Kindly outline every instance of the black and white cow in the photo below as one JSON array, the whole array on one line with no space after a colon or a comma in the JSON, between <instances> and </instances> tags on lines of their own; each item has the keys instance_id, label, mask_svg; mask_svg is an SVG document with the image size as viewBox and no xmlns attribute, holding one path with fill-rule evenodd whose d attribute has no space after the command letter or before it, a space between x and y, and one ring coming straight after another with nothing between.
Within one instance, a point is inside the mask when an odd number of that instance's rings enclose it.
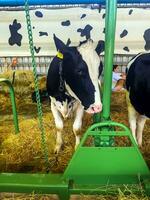
<instances>
[{"instance_id":1,"label":"black and white cow","mask_svg":"<svg viewBox=\"0 0 150 200\"><path fill-rule=\"evenodd\" d=\"M98 49L100 48L95 48L92 40L88 39L87 41L83 42L77 47L69 47L54 35L54 40L58 53L54 58L51 63L48 71L47 80L47 90L49 95L51 99L51 109L54 117L55 123L57 130L56 144L55 148L55 152L58 153L63 143L62 137L63 123L63 118L68 118L74 111L75 115L75 119L73 125L73 130L76 139L75 144L75 148L77 147L80 141L79 131L80 131L82 125L82 121L84 110L91 114L101 112L102 108L102 105L100 97L99 84L100 82L99 77L102 70L102 64L98 55Z\"/></svg>"},{"instance_id":2,"label":"black and white cow","mask_svg":"<svg viewBox=\"0 0 150 200\"><path fill-rule=\"evenodd\" d=\"M140 147L142 144L142 134L144 126L145 123L147 118L150 118L150 53L141 53L137 55L129 62L129 63L127 67L128 70L126 79L127 95L128 113L130 126L133 136L135 140L138 144Z\"/></svg>"}]
</instances>

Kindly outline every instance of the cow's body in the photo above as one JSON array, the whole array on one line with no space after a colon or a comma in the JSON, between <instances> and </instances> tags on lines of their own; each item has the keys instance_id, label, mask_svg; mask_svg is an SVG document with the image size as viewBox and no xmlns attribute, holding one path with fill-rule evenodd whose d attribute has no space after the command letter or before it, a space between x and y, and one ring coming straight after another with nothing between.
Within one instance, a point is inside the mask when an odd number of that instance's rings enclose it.
<instances>
[{"instance_id":1,"label":"cow's body","mask_svg":"<svg viewBox=\"0 0 150 200\"><path fill-rule=\"evenodd\" d=\"M99 74L102 70L101 69L100 59L93 46L93 41L89 40L77 47L68 47L60 40L54 36L54 39L57 50L60 52L52 61L49 68L47 79L47 90L49 95L51 99L51 109L54 117L55 123L57 130L57 135L55 151L58 153L61 147L63 142L62 138L63 122L63 118L68 118L74 111L75 115L75 119L73 125L73 131L76 137L75 148L79 143L80 139L79 132L81 128L82 124L82 118L85 109L89 113L96 113L102 111L102 106L101 102L98 82Z\"/></svg>"},{"instance_id":2,"label":"cow's body","mask_svg":"<svg viewBox=\"0 0 150 200\"><path fill-rule=\"evenodd\" d=\"M138 144L140 147L142 144L142 134L144 126L145 123L147 118L150 118L150 53L140 53L132 59L129 63L127 67L128 69L126 81L127 93L127 97L128 111L130 127L134 138L135 140Z\"/></svg>"}]
</instances>

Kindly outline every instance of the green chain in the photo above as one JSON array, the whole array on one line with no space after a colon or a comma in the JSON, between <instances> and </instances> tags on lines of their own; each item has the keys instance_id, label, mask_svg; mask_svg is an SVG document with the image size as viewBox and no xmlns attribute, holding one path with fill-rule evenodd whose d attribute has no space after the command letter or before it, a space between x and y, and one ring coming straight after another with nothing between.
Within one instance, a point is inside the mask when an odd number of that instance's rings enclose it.
<instances>
[{"instance_id":1,"label":"green chain","mask_svg":"<svg viewBox=\"0 0 150 200\"><path fill-rule=\"evenodd\" d=\"M45 160L46 169L48 172L49 167L48 152L47 146L46 144L45 133L43 124L43 120L42 116L43 116L41 103L40 100L40 96L38 86L38 85L37 68L34 55L34 48L33 37L32 33L31 22L29 10L28 0L25 0L25 6L26 18L28 34L29 43L30 47L30 51L32 58L32 63L34 78L35 90L36 94L37 106L38 112L39 126L41 133L41 139L43 151Z\"/></svg>"}]
</instances>

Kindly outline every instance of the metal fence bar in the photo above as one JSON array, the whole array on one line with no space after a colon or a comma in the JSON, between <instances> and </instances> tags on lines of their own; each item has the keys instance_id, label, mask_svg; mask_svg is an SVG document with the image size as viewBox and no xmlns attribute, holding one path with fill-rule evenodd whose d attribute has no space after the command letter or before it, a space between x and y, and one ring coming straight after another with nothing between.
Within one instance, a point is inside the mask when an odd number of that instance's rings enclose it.
<instances>
[{"instance_id":1,"label":"metal fence bar","mask_svg":"<svg viewBox=\"0 0 150 200\"><path fill-rule=\"evenodd\" d=\"M14 57L0 57L0 73L4 73L2 72L7 71L10 69L15 70L32 70L31 59L31 57L30 56L26 56L24 57L17 57L18 62L17 62L16 66L11 67L11 64ZM48 69L51 61L52 61L53 57L54 56L36 56L35 59L36 59L38 75L43 75L47 74ZM131 54L127 55L123 54L124 55L115 54L114 57L113 63L119 65L120 67L120 72L124 72L126 66L133 56L136 56ZM104 57L105 56L101 55L102 62L104 62Z\"/></svg>"},{"instance_id":2,"label":"metal fence bar","mask_svg":"<svg viewBox=\"0 0 150 200\"><path fill-rule=\"evenodd\" d=\"M67 4L65 5L72 4L99 4L103 5L105 4L105 0L37 0L39 1L35 0L30 0L28 1L29 5L58 5ZM25 0L1 0L0 2L0 6L23 6L25 2L23 1ZM136 3L149 3L149 0L118 0L119 5L120 4L129 3L131 4Z\"/></svg>"},{"instance_id":3,"label":"metal fence bar","mask_svg":"<svg viewBox=\"0 0 150 200\"><path fill-rule=\"evenodd\" d=\"M88 8L94 9L105 8L105 5L95 4L71 4L66 5L36 5L30 6L30 10L41 9L53 10L54 9L65 9L77 7ZM127 3L121 4L123 3L117 4L118 9L119 8L150 8L150 2L148 3ZM0 7L0 11L22 11L24 10L24 6L15 6L17 7L13 6L14 7L7 6L3 6L5 7Z\"/></svg>"}]
</instances>

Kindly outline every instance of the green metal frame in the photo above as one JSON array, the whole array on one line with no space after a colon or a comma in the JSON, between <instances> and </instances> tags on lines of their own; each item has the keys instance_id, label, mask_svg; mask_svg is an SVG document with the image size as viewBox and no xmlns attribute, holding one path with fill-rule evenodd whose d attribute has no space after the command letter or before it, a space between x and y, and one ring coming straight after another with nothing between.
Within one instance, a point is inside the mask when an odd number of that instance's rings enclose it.
<instances>
[{"instance_id":1,"label":"green metal frame","mask_svg":"<svg viewBox=\"0 0 150 200\"><path fill-rule=\"evenodd\" d=\"M18 118L16 106L15 95L13 87L11 83L8 79L2 78L0 78L0 84L3 83L5 83L9 88L11 101L12 105L12 109L14 122L15 132L18 133L19 131Z\"/></svg>"},{"instance_id":2,"label":"green metal frame","mask_svg":"<svg viewBox=\"0 0 150 200\"><path fill-rule=\"evenodd\" d=\"M47 193L58 194L61 200L69 200L71 194L109 194L107 193L113 194L118 192L118 188L124 189L124 185L127 184L129 189L130 187L133 192L141 193L141 187L144 188L146 193L150 195L150 174L149 169L144 160L128 128L122 124L110 121L110 106L112 71L114 47L117 6L117 0L106 0L106 28L105 43L104 76L103 101L103 108L102 115L96 115L95 120L96 123L89 128L84 135L79 146L74 154L67 167L64 174L18 174L4 173L0 174L0 192L23 192L30 193L34 191L36 193ZM113 138L114 143L109 146L97 146L93 143L86 145L86 141L97 137L101 142L101 140ZM131 144L132 145L120 147L115 144L115 137L127 137ZM101 117L101 121L100 123L99 120Z\"/></svg>"},{"instance_id":3,"label":"green metal frame","mask_svg":"<svg viewBox=\"0 0 150 200\"><path fill-rule=\"evenodd\" d=\"M146 177L150 176L149 170L145 162L142 157L140 152L128 128L122 124L110 121L106 121L108 122L103 122L92 125L86 132L83 137L78 148L72 158L64 174L64 180L72 180L76 184L88 184L101 185L122 184L137 184L141 181ZM122 146L118 146L115 142L113 146L106 146L97 147L93 144L89 146L86 145L86 141L90 140L96 136L102 138L105 137L110 137L114 136L114 141L116 137L125 137L130 141L130 145L126 144L126 143ZM117 130L111 131L113 126ZM103 129L105 126L105 130Z\"/></svg>"}]
</instances>

